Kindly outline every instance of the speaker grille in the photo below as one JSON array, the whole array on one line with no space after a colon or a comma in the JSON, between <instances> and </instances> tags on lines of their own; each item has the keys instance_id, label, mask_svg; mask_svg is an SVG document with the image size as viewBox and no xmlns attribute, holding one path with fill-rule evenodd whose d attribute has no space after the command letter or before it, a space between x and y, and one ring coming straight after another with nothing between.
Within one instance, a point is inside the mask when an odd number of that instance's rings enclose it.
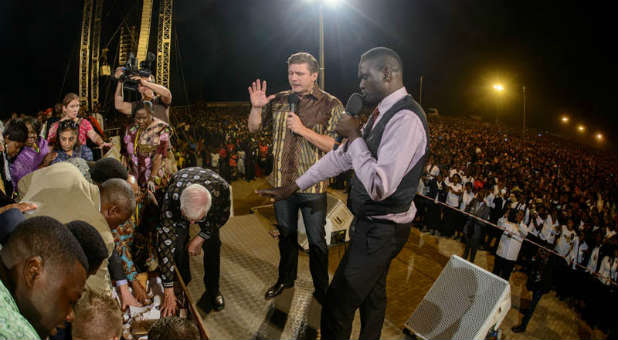
<instances>
[{"instance_id":1,"label":"speaker grille","mask_svg":"<svg viewBox=\"0 0 618 340\"><path fill-rule=\"evenodd\" d=\"M510 290L509 283L487 271L456 256L452 256L447 264L406 324L408 328L420 336L427 339L470 339L477 338L482 330L491 326L486 322L502 312L495 309L506 299L510 299ZM485 334L480 337L484 338Z\"/></svg>"}]
</instances>

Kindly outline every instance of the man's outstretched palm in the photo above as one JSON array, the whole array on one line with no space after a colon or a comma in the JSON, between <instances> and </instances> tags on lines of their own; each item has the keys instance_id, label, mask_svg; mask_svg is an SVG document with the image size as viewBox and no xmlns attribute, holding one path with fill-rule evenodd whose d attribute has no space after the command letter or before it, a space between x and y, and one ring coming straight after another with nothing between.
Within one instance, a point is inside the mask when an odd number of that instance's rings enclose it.
<instances>
[{"instance_id":1,"label":"man's outstretched palm","mask_svg":"<svg viewBox=\"0 0 618 340\"><path fill-rule=\"evenodd\" d=\"M260 82L260 79L258 79L250 85L248 89L250 96L250 100L252 107L259 108L263 107L269 103L276 96L274 95L266 96L267 83L266 81Z\"/></svg>"}]
</instances>

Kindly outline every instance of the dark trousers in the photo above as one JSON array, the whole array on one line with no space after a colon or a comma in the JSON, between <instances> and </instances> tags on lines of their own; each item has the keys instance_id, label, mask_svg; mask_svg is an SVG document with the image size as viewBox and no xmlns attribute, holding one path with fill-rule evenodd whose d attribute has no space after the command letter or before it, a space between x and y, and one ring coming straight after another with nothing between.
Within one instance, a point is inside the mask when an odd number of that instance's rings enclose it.
<instances>
[{"instance_id":1,"label":"dark trousers","mask_svg":"<svg viewBox=\"0 0 618 340\"><path fill-rule=\"evenodd\" d=\"M534 292L533 290L533 295L532 299L528 308L524 313L524 315L522 319L521 325L525 330L531 318L538 303L543 295L544 294L542 290L535 290Z\"/></svg>"},{"instance_id":2,"label":"dark trousers","mask_svg":"<svg viewBox=\"0 0 618 340\"><path fill-rule=\"evenodd\" d=\"M212 233L210 238L206 239L202 247L203 251L204 275L203 279L206 289L204 295L205 301L212 302L219 292L220 264L220 257L221 243L218 229ZM188 285L192 278L190 270L190 261L187 246L189 239L188 229L181 228L177 228L176 250L174 254L175 263L182 277L184 282Z\"/></svg>"},{"instance_id":3,"label":"dark trousers","mask_svg":"<svg viewBox=\"0 0 618 340\"><path fill-rule=\"evenodd\" d=\"M495 258L493 273L501 277L507 281L509 281L513 268L515 264L515 261L511 261L496 255Z\"/></svg>"},{"instance_id":4,"label":"dark trousers","mask_svg":"<svg viewBox=\"0 0 618 340\"><path fill-rule=\"evenodd\" d=\"M391 261L397 255L408 240L411 224L395 224L390 222L355 218L350 229L350 243L339 265L328 291L326 301L321 313L321 331L323 339L349 339L355 312L360 307L361 326L360 339L380 339L386 308L386 278Z\"/></svg>"},{"instance_id":5,"label":"dark trousers","mask_svg":"<svg viewBox=\"0 0 618 340\"><path fill-rule=\"evenodd\" d=\"M299 245L297 240L298 230L298 211L301 210L309 244L310 269L316 293L323 296L328 288L328 250L326 242L324 229L327 205L326 193L318 194L296 193L287 199L275 202L274 206L279 232L279 247L280 255L278 283L290 286L294 284L297 274Z\"/></svg>"},{"instance_id":6,"label":"dark trousers","mask_svg":"<svg viewBox=\"0 0 618 340\"><path fill-rule=\"evenodd\" d=\"M469 261L473 263L478 249L480 247L482 230L484 226L480 223L476 223L471 217L466 223L464 227L463 234L464 232L465 249L463 255L463 259L468 259L469 255Z\"/></svg>"}]
</instances>

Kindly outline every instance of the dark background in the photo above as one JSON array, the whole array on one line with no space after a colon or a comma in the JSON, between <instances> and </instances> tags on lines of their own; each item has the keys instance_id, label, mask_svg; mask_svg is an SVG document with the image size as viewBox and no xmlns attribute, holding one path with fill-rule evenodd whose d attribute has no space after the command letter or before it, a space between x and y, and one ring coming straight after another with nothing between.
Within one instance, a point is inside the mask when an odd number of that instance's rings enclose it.
<instances>
[{"instance_id":1,"label":"dark background","mask_svg":"<svg viewBox=\"0 0 618 340\"><path fill-rule=\"evenodd\" d=\"M360 54L371 47L388 46L399 52L405 64L405 80L408 89L418 100L419 78L423 74L423 107L436 107L443 115L477 115L493 119L498 111L492 84L500 80L506 88L499 113L502 121L521 127L522 85L527 87L528 126L548 128L574 135L573 123L583 122L588 128L588 136L599 130L614 140L617 111L616 23L614 6L609 2L551 1L411 0L348 0L335 7L325 6L326 89L344 101L357 87L356 70ZM285 59L292 53L303 50L318 56L318 3L304 0L192 1L175 0L173 29L177 34L172 46L171 81L174 106L197 101L247 101L247 85L257 77L268 80L270 92L285 89L287 84ZM74 0L42 1L0 1L0 41L4 62L2 88L0 92L0 114L5 118L12 112L33 113L53 105L67 92L77 92L77 55L81 25L82 2ZM110 46L110 60L116 60L117 37L112 37L123 17L128 17L135 22L141 9L140 1L106 0L101 44ZM103 82L102 96L112 105L113 82ZM560 129L559 118L565 112L572 117L571 129ZM150 51L155 50L157 13L154 7Z\"/></svg>"}]
</instances>

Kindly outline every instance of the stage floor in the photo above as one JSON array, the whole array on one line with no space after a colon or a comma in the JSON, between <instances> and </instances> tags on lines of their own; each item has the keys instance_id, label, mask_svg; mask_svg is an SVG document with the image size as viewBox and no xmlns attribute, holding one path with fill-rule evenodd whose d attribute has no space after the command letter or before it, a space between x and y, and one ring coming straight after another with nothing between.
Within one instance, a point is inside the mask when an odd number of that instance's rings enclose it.
<instances>
[{"instance_id":1,"label":"stage floor","mask_svg":"<svg viewBox=\"0 0 618 340\"><path fill-rule=\"evenodd\" d=\"M235 214L221 231L222 248L221 261L221 290L226 302L225 310L203 315L207 332L211 339L319 339L320 305L312 297L313 287L309 271L308 256L300 252L298 278L294 288L288 290L273 300L264 300L264 293L277 279L278 250L276 240L268 233L273 227L274 215L268 206L258 209L259 213L249 213L251 207L268 205L268 201L253 195L253 190L268 186L263 180L250 182L238 181L233 183ZM388 301L382 339L403 339L402 327L427 292L452 254L461 255L464 246L460 242L423 233L413 228L406 246L392 262L387 281ZM543 296L525 333L517 334L511 332L511 328L521 321L520 306L527 307L532 295L525 288L525 274L515 271L510 280L512 292L512 307L501 326L505 339L604 339L605 335L597 330L593 330L565 303L556 298L553 292ZM202 257L192 257L191 267L193 279L188 287L195 302L204 291ZM331 278L344 252L343 246L331 247L329 254L329 269ZM484 251L478 251L475 264L487 269L493 268L493 257ZM357 312L352 338L358 338L360 323ZM342 192L333 192L337 196L344 198Z\"/></svg>"}]
</instances>

